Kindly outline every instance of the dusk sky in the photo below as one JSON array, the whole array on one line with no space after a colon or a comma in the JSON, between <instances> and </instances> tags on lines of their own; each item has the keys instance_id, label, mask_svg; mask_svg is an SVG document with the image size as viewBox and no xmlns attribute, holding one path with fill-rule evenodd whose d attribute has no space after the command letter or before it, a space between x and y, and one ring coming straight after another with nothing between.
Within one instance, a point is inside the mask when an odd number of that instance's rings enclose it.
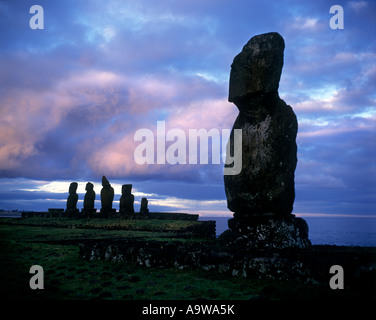
<instances>
[{"instance_id":1,"label":"dusk sky","mask_svg":"<svg viewBox=\"0 0 376 320\"><path fill-rule=\"evenodd\" d=\"M229 74L232 61L251 37L265 32L279 32L285 40L284 64L279 90L280 97L292 107L298 119L298 163L295 175L294 214L376 215L376 1L296 0L287 1L219 0L170 0L166 1L136 0L83 1L79 0L7 0L0 3L0 209L36 211L65 207L70 182L78 181L79 206L81 210L87 181L92 182L97 195L96 208L100 209L101 176L105 175L115 189L114 209L118 207L122 184L132 183L136 212L143 196L148 198L150 211L174 211L216 216L232 214L227 208L223 179L223 164L137 164L134 158L135 148L141 143L133 140L137 130L146 128L156 133L157 121L165 121L166 130L180 129L187 133L189 129L231 129L238 113L236 106L228 101ZM330 6L340 4L344 13L344 29L330 29ZM29 23L34 14L29 13L31 5L40 5L44 10L44 29L31 29Z\"/></svg>"}]
</instances>

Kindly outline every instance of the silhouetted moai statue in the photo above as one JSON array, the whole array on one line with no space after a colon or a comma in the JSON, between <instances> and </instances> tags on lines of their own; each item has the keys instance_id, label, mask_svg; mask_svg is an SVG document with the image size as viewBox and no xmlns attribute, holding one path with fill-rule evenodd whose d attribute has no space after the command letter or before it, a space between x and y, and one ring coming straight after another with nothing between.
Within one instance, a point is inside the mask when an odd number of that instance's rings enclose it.
<instances>
[{"instance_id":1,"label":"silhouetted moai statue","mask_svg":"<svg viewBox=\"0 0 376 320\"><path fill-rule=\"evenodd\" d=\"M120 198L120 212L123 213L127 214L130 213L134 213L134 196L135 195L131 194L132 186L132 184L126 184L122 185L122 195Z\"/></svg>"},{"instance_id":2,"label":"silhouetted moai statue","mask_svg":"<svg viewBox=\"0 0 376 320\"><path fill-rule=\"evenodd\" d=\"M86 191L85 197L84 198L83 211L86 212L90 213L91 212L95 212L94 206L96 194L93 188L94 188L94 185L90 182L88 182L85 189Z\"/></svg>"},{"instance_id":3,"label":"silhouetted moai statue","mask_svg":"<svg viewBox=\"0 0 376 320\"><path fill-rule=\"evenodd\" d=\"M105 176L103 176L102 179L102 187L103 187L101 191L101 203L102 209L101 207L101 212L112 212L116 211L116 210L112 208L112 205L114 197L114 190Z\"/></svg>"},{"instance_id":4,"label":"silhouetted moai statue","mask_svg":"<svg viewBox=\"0 0 376 320\"><path fill-rule=\"evenodd\" d=\"M149 213L148 205L148 201L147 198L142 198L141 203L140 212L141 214L145 214Z\"/></svg>"},{"instance_id":5,"label":"silhouetted moai statue","mask_svg":"<svg viewBox=\"0 0 376 320\"><path fill-rule=\"evenodd\" d=\"M233 222L245 226L251 218L271 214L278 217L289 217L293 209L293 204L295 196L294 183L294 174L297 162L297 147L296 140L298 125L296 116L292 108L281 99L278 94L279 83L282 71L285 45L284 40L278 33L273 32L252 37L248 43L244 46L242 52L235 57L231 67L229 90L229 101L235 103L239 110L239 114L232 129L242 129L242 171L236 175L225 175L224 179L228 208L235 213Z\"/></svg>"},{"instance_id":6,"label":"silhouetted moai statue","mask_svg":"<svg viewBox=\"0 0 376 320\"><path fill-rule=\"evenodd\" d=\"M78 183L77 182L73 182L70 184L69 191L69 195L67 199L66 212L69 213L73 213L78 212L77 206L78 198L78 194L76 193L78 185Z\"/></svg>"},{"instance_id":7,"label":"silhouetted moai statue","mask_svg":"<svg viewBox=\"0 0 376 320\"><path fill-rule=\"evenodd\" d=\"M218 240L249 248L281 248L292 247L305 248L311 246L308 237L308 224L301 218L297 218L292 214L295 195L295 171L297 163L297 146L296 141L298 126L297 118L291 106L287 105L279 96L278 90L284 61L285 42L281 35L275 32L253 36L234 59L231 67L228 100L238 107L239 113L234 123L228 144L229 150L226 155L225 169L231 168L235 163L231 158L231 153L235 154L235 130L241 130L241 170L236 174L224 174L224 183L228 209L234 213L233 218L228 221L229 229L219 236Z\"/></svg>"}]
</instances>

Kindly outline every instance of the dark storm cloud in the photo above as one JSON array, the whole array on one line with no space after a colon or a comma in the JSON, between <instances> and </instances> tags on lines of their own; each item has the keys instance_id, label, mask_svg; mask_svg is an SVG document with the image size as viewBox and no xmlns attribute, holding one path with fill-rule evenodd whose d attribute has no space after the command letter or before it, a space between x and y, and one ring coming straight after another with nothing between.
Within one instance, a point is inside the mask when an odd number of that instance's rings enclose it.
<instances>
[{"instance_id":1,"label":"dark storm cloud","mask_svg":"<svg viewBox=\"0 0 376 320\"><path fill-rule=\"evenodd\" d=\"M196 1L89 1L38 1L45 11L45 30L31 30L29 26L31 2L20 0L0 3L0 30L2 41L0 52L0 177L42 180L99 180L104 173L120 181L136 181L143 192L158 193L163 201L159 203L156 196L154 202L162 208L178 204L179 200L168 203L168 197L176 197L188 208L188 201L223 201L211 205L216 208L225 210L221 165L135 166L133 155L135 144L133 137L136 130L146 128L154 131L157 120L165 120L168 128L195 129L230 128L237 115L237 107L227 102L229 70L233 59L252 35L276 30L286 39L285 60L280 86L281 97L295 109L299 123L299 160L296 175L297 196L295 209L307 212L336 212L358 206L367 211L374 210L374 144L376 113L374 84L376 80L376 42L369 32L375 28L374 16L376 5L370 1L346 1L342 3L345 14L345 30L330 30L329 2L325 1L241 1L231 2L222 0ZM24 209L29 198L43 195L24 191L18 194L2 193L1 199L18 199ZM18 180L12 180L15 190L22 189ZM31 181L28 190L35 190L39 184Z\"/></svg>"}]
</instances>

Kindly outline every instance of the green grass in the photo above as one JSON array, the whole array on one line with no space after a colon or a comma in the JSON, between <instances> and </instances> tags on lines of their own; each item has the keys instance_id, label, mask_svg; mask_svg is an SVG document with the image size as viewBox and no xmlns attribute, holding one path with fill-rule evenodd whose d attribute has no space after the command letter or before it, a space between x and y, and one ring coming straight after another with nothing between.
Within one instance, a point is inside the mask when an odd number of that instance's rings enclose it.
<instances>
[{"instance_id":1,"label":"green grass","mask_svg":"<svg viewBox=\"0 0 376 320\"><path fill-rule=\"evenodd\" d=\"M145 220L131 220L118 218L106 219L94 218L90 219L86 218L81 219L69 218L54 218L33 217L29 218L0 218L0 224L13 224L18 225L41 226L45 226L63 228L99 229L116 230L156 231L169 232L177 232L192 226L198 225L203 222L197 221L175 220L159 220L155 219Z\"/></svg>"},{"instance_id":2,"label":"green grass","mask_svg":"<svg viewBox=\"0 0 376 320\"><path fill-rule=\"evenodd\" d=\"M2 285L0 291L2 296L11 299L89 299L162 300L175 300L218 299L222 300L233 299L240 300L258 298L265 288L275 287L275 281L270 280L248 279L233 277L229 278L219 274L194 271L183 271L167 268L149 268L113 262L101 261L90 262L78 259L78 247L35 243L28 243L12 241L0 241L2 256ZM29 271L30 267L36 264L41 265L44 270L44 290L30 290L29 281L32 275ZM276 298L280 298L280 293L276 290L273 294ZM291 286L286 282L284 285Z\"/></svg>"},{"instance_id":3,"label":"green grass","mask_svg":"<svg viewBox=\"0 0 376 320\"><path fill-rule=\"evenodd\" d=\"M167 241L165 233L122 230L57 228L51 227L1 224L0 229L0 253L1 279L0 294L1 298L16 299L113 299L133 300L191 300L200 299L239 300L258 299L265 296L274 299L303 298L321 297L330 293L327 288L284 281L279 281L264 279L236 277L230 277L219 273L190 270L181 270L170 268L151 268L135 265L130 265L123 262L99 261L87 261L79 258L79 247L69 242L63 245L61 240L139 237ZM43 266L45 286L44 290L32 290L29 286L29 282L32 275L28 271L33 264ZM168 241L183 241L180 239L168 238Z\"/></svg>"},{"instance_id":4,"label":"green grass","mask_svg":"<svg viewBox=\"0 0 376 320\"><path fill-rule=\"evenodd\" d=\"M51 241L77 240L86 239L148 239L156 241L178 241L183 242L190 241L197 242L203 240L187 231L185 229L202 223L197 221L171 220L140 220L112 219L85 219L63 218L50 218L34 217L32 218L0 218L0 231L3 226L8 226L12 225L18 228L13 229L14 236L27 230L22 236L25 240L32 241L42 241L46 242Z\"/></svg>"}]
</instances>

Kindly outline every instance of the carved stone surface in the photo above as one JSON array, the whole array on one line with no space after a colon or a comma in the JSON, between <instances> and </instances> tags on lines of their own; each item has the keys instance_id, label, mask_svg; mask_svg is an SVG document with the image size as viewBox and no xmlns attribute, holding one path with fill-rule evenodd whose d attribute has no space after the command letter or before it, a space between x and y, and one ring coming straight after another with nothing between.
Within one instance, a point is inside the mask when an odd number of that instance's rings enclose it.
<instances>
[{"instance_id":1,"label":"carved stone surface","mask_svg":"<svg viewBox=\"0 0 376 320\"><path fill-rule=\"evenodd\" d=\"M149 213L148 205L148 201L147 198L142 198L141 203L140 212L141 214L145 214Z\"/></svg>"},{"instance_id":2,"label":"carved stone surface","mask_svg":"<svg viewBox=\"0 0 376 320\"><path fill-rule=\"evenodd\" d=\"M77 182L73 182L70 184L69 191L69 195L67 199L66 210L66 212L72 212L70 213L76 212L78 211L77 206L78 198L78 194L76 193L78 185L78 183Z\"/></svg>"},{"instance_id":3,"label":"carved stone surface","mask_svg":"<svg viewBox=\"0 0 376 320\"><path fill-rule=\"evenodd\" d=\"M113 212L114 210L112 207L112 205L114 197L114 190L105 176L103 176L102 179L102 187L103 187L101 191L101 212Z\"/></svg>"},{"instance_id":4,"label":"carved stone surface","mask_svg":"<svg viewBox=\"0 0 376 320\"><path fill-rule=\"evenodd\" d=\"M94 185L90 182L88 182L85 187L86 193L84 199L83 210L86 212L93 212L94 210L95 200L96 194L94 190Z\"/></svg>"},{"instance_id":5,"label":"carved stone surface","mask_svg":"<svg viewBox=\"0 0 376 320\"><path fill-rule=\"evenodd\" d=\"M247 225L239 223L238 220L234 219L229 220L229 227L232 229L226 231L219 236L218 241L239 248L277 249L292 248L307 248L312 244L308 238L308 225L304 219L291 216L290 217L278 218L273 219L266 217L252 219Z\"/></svg>"},{"instance_id":6,"label":"carved stone surface","mask_svg":"<svg viewBox=\"0 0 376 320\"><path fill-rule=\"evenodd\" d=\"M235 212L238 218L246 218L271 213L278 216L288 216L292 212L295 195L294 184L294 173L297 162L297 151L296 138L298 125L296 117L291 107L278 97L278 89L283 63L284 39L277 33L269 33L253 37L244 47L241 53L235 57L231 68L229 96L229 101L234 102L240 111L232 129L242 129L242 171L237 175L230 175L224 176L225 188L229 210Z\"/></svg>"},{"instance_id":7,"label":"carved stone surface","mask_svg":"<svg viewBox=\"0 0 376 320\"><path fill-rule=\"evenodd\" d=\"M284 39L277 33L273 32L252 37L243 48L242 52L235 57L231 68L229 92L229 101L235 103L239 110L239 114L233 126L229 142L230 152L227 157L234 154L234 129L240 129L242 136L242 165L241 172L236 175L224 175L225 190L228 209L234 213L234 217L228 221L228 225L231 230L225 231L220 237L221 241L237 247L264 248L279 248L293 247L304 248L310 245L308 237L308 226L305 221L291 214L295 197L295 187L294 180L297 161L297 150L296 139L298 127L297 119L291 107L286 104L279 96L278 91L283 64Z\"/></svg>"},{"instance_id":8,"label":"carved stone surface","mask_svg":"<svg viewBox=\"0 0 376 320\"><path fill-rule=\"evenodd\" d=\"M124 184L122 187L122 195L120 198L120 212L123 213L127 214L130 213L134 213L134 196L131 192L132 188L132 184Z\"/></svg>"}]
</instances>

